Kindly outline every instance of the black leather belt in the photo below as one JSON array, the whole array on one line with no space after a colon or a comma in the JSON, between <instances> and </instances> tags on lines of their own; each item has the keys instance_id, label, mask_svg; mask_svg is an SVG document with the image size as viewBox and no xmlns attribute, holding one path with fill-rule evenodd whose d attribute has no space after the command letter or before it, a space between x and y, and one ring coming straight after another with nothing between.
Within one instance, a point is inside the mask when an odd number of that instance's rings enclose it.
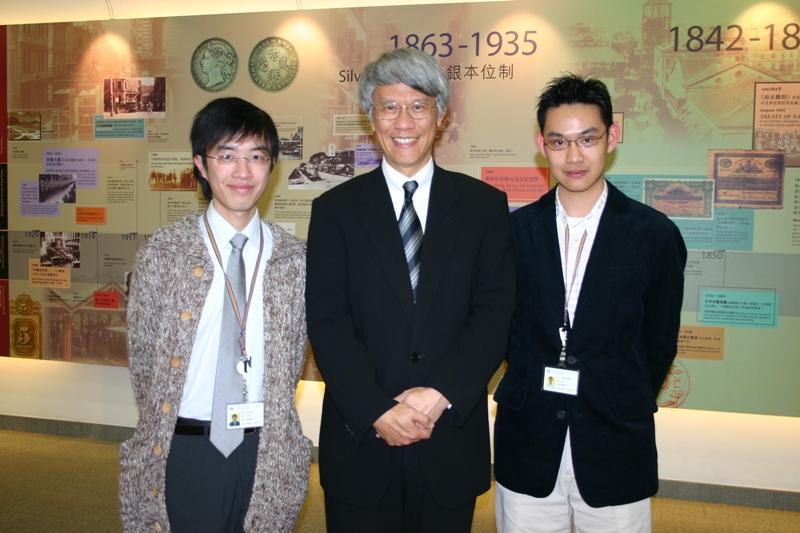
<instances>
[{"instance_id":1,"label":"black leather belt","mask_svg":"<svg viewBox=\"0 0 800 533\"><path fill-rule=\"evenodd\" d=\"M210 421L200 420L178 417L175 427L174 433L179 435L200 436L208 437L210 433ZM252 428L244 428L244 434L251 434L257 432L259 428L250 427Z\"/></svg>"}]
</instances>

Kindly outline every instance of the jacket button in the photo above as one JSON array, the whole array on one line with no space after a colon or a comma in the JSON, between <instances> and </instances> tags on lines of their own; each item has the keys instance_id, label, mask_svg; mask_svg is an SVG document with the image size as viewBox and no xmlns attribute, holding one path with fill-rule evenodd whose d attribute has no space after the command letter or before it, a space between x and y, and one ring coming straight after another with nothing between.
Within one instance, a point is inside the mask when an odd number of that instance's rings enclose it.
<instances>
[{"instance_id":1,"label":"jacket button","mask_svg":"<svg viewBox=\"0 0 800 533\"><path fill-rule=\"evenodd\" d=\"M199 266L193 268L192 272L195 278L200 278L203 276L204 272L204 268Z\"/></svg>"},{"instance_id":2,"label":"jacket button","mask_svg":"<svg viewBox=\"0 0 800 533\"><path fill-rule=\"evenodd\" d=\"M156 456L160 456L162 453L162 449L160 445L155 445L153 448L153 452Z\"/></svg>"},{"instance_id":3,"label":"jacket button","mask_svg":"<svg viewBox=\"0 0 800 533\"><path fill-rule=\"evenodd\" d=\"M174 357L171 357L170 362L171 367L176 369L180 367L180 358L176 356L172 356Z\"/></svg>"},{"instance_id":4,"label":"jacket button","mask_svg":"<svg viewBox=\"0 0 800 533\"><path fill-rule=\"evenodd\" d=\"M172 409L172 405L168 402L164 402L162 405L162 411L164 414L168 414Z\"/></svg>"},{"instance_id":5,"label":"jacket button","mask_svg":"<svg viewBox=\"0 0 800 533\"><path fill-rule=\"evenodd\" d=\"M184 310L180 315L181 320L185 322L186 321L190 320L192 318L192 314L189 310Z\"/></svg>"},{"instance_id":6,"label":"jacket button","mask_svg":"<svg viewBox=\"0 0 800 533\"><path fill-rule=\"evenodd\" d=\"M566 416L566 411L561 409L556 412L556 418L560 420L563 420Z\"/></svg>"},{"instance_id":7,"label":"jacket button","mask_svg":"<svg viewBox=\"0 0 800 533\"><path fill-rule=\"evenodd\" d=\"M574 356L570 355L566 357L566 362L571 365L577 364L576 363L580 360Z\"/></svg>"},{"instance_id":8,"label":"jacket button","mask_svg":"<svg viewBox=\"0 0 800 533\"><path fill-rule=\"evenodd\" d=\"M424 357L423 355L416 352L413 352L410 356L410 360L415 363L417 362Z\"/></svg>"}]
</instances>

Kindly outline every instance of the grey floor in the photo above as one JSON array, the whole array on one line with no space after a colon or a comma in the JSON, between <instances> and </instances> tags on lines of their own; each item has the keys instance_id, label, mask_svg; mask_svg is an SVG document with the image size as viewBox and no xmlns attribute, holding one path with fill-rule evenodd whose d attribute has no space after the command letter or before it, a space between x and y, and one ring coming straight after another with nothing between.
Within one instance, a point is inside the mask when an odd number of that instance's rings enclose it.
<instances>
[{"instance_id":1,"label":"grey floor","mask_svg":"<svg viewBox=\"0 0 800 533\"><path fill-rule=\"evenodd\" d=\"M117 509L117 445L109 442L0 430L0 533L22 533L121 532ZM800 513L660 498L653 500L654 532L763 532L800 533ZM309 494L295 531L306 533L324 532L324 509L316 465L312 465ZM493 490L478 499L474 523L473 533L494 533Z\"/></svg>"}]
</instances>

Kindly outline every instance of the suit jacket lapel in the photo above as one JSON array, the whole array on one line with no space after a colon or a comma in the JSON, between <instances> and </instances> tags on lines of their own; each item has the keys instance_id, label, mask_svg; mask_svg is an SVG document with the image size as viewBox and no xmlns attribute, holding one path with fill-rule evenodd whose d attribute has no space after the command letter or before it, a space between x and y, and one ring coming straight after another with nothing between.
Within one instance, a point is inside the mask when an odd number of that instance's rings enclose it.
<instances>
[{"instance_id":1,"label":"suit jacket lapel","mask_svg":"<svg viewBox=\"0 0 800 533\"><path fill-rule=\"evenodd\" d=\"M538 218L531 221L530 235L534 240L532 257L536 262L536 269L542 281L541 285L545 304L542 307L542 312L546 319L546 327L549 336L553 336L554 342L558 339L558 328L561 324L563 317L563 309L565 294L565 288L562 271L562 265L556 224L555 189L553 189L542 199L544 208L538 211Z\"/></svg>"},{"instance_id":2,"label":"suit jacket lapel","mask_svg":"<svg viewBox=\"0 0 800 533\"><path fill-rule=\"evenodd\" d=\"M375 257L382 267L405 312L409 322L413 321L414 308L410 283L409 273L397 222L386 181L379 166L365 177L360 200L365 204L361 214L361 220L375 250Z\"/></svg>"},{"instance_id":3,"label":"suit jacket lapel","mask_svg":"<svg viewBox=\"0 0 800 533\"><path fill-rule=\"evenodd\" d=\"M544 238L537 251L539 258L543 277L549 290L548 298L559 302L563 306L565 287L562 271L562 262L558 240L556 221L555 196L553 188L553 194L547 199L546 208L540 212L543 220L538 221L544 228L543 234Z\"/></svg>"},{"instance_id":4,"label":"suit jacket lapel","mask_svg":"<svg viewBox=\"0 0 800 533\"><path fill-rule=\"evenodd\" d=\"M607 181L608 191L607 201L599 222L598 228L588 261L576 310L574 323L583 324L586 319L582 317L587 307L580 302L591 301L593 292L603 283L610 266L618 263L620 257L626 257L620 250L621 244L625 240L621 237L626 234L624 213L626 206L626 196Z\"/></svg>"},{"instance_id":5,"label":"suit jacket lapel","mask_svg":"<svg viewBox=\"0 0 800 533\"><path fill-rule=\"evenodd\" d=\"M435 166L429 201L425 232L423 241L420 277L417 293L416 316L417 323L424 323L444 274L455 244L462 214L457 209L458 191L454 182L446 171Z\"/></svg>"}]
</instances>

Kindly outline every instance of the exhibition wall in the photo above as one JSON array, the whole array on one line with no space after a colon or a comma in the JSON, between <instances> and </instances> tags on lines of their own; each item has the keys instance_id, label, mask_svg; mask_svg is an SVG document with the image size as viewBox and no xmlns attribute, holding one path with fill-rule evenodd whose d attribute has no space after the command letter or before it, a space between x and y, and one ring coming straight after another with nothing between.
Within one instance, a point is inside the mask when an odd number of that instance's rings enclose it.
<instances>
[{"instance_id":1,"label":"exhibition wall","mask_svg":"<svg viewBox=\"0 0 800 533\"><path fill-rule=\"evenodd\" d=\"M381 158L355 94L362 67L383 51L411 45L435 56L447 73L453 93L449 113L434 152L438 163L506 190L511 210L538 198L550 185L545 163L534 145L536 96L550 78L566 71L596 76L609 85L623 138L607 169L607 177L627 194L664 212L678 224L689 249L678 356L659 398L658 427L662 477L686 481L799 491L800 465L787 444L800 441L800 283L800 9L792 2L731 1L712 7L685 0L544 3L529 1L242 14L6 26L0 33L2 84L0 158L0 356L0 406L0 414L131 427L136 421L127 368L125 293L136 252L157 228L205 205L192 179L188 132L194 112L217 96L241 96L265 108L277 121L282 151L261 211L300 237L306 236L311 200L328 189L374 167ZM322 387L310 356L297 400L307 434L316 436Z\"/></svg>"}]
</instances>

